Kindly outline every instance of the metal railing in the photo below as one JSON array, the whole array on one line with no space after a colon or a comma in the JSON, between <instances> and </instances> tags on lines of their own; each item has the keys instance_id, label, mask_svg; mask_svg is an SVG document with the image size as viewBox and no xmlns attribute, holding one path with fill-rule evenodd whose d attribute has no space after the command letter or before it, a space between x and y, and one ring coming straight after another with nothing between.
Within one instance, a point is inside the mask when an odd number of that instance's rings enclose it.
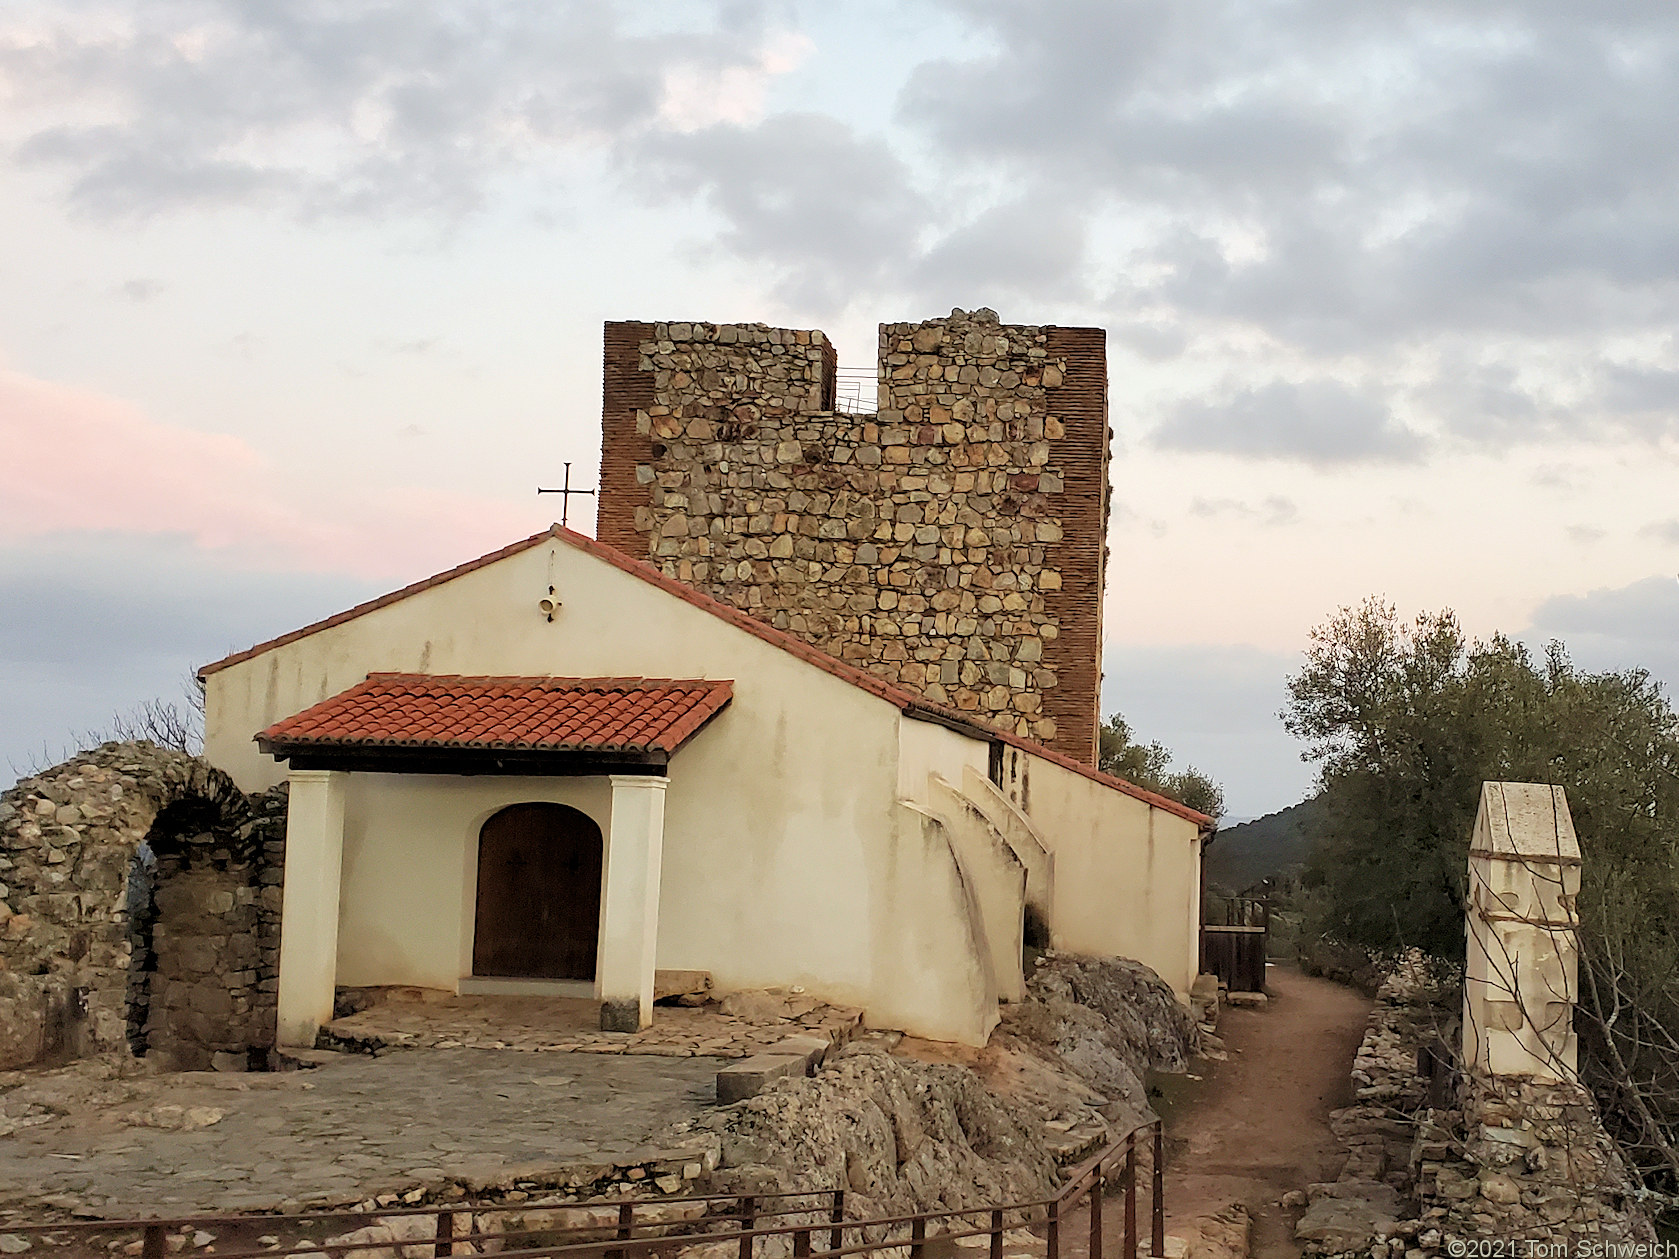
<instances>
[{"instance_id":1,"label":"metal railing","mask_svg":"<svg viewBox=\"0 0 1679 1259\"><path fill-rule=\"evenodd\" d=\"M835 410L843 413L854 414L873 414L879 409L878 397L879 377L876 367L854 368L841 366L835 369Z\"/></svg>"},{"instance_id":2,"label":"metal railing","mask_svg":"<svg viewBox=\"0 0 1679 1259\"><path fill-rule=\"evenodd\" d=\"M124 1235L138 1235L141 1259L165 1259L171 1233L233 1227L276 1235L341 1224L347 1232L400 1220L435 1221L429 1228L400 1230L403 1235L352 1242L300 1239L255 1249L216 1249L218 1259L271 1259L275 1256L332 1256L353 1259L357 1252L431 1246L434 1257L452 1255L460 1242L483 1254L482 1243L496 1239L502 1259L548 1256L576 1259L631 1259L702 1242L739 1241L739 1259L763 1259L761 1240L790 1237L793 1259L840 1259L855 1255L882 1255L884 1259L923 1259L929 1242L950 1243L973 1237L989 1238L989 1259L1003 1259L1004 1234L1015 1228L1042 1226L1048 1259L1061 1259L1062 1233L1076 1207L1088 1201L1088 1259L1103 1259L1103 1198L1111 1187L1124 1193L1123 1259L1138 1259L1139 1148L1148 1141L1152 1172L1149 1257L1164 1258L1163 1132L1158 1120L1139 1126L1076 1167L1055 1197L989 1206L859 1219L845 1219L845 1189L754 1194L723 1194L563 1203L458 1203L282 1215L194 1215L170 1218L54 1223L0 1223L0 1233L26 1238L37 1254L66 1253L81 1238L102 1253L118 1253ZM571 1212L591 1212L587 1222L484 1232L481 1217L528 1216L535 1211L549 1218ZM671 1218L670 1208L682 1206L704 1210L687 1218Z\"/></svg>"}]
</instances>

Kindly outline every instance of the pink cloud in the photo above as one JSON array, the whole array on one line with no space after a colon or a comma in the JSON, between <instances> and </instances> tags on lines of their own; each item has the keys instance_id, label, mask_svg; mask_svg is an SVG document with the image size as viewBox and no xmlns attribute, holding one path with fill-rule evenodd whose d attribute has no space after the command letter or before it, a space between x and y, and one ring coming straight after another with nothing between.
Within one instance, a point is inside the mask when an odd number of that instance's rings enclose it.
<instances>
[{"instance_id":1,"label":"pink cloud","mask_svg":"<svg viewBox=\"0 0 1679 1259\"><path fill-rule=\"evenodd\" d=\"M121 399L29 377L0 367L0 468L6 469L0 500L0 542L16 543L47 534L91 531L177 534L244 566L346 573L372 578L411 577L448 567L541 528L537 513L498 501L418 487L369 487L352 500L309 489L299 478L236 437L162 424Z\"/></svg>"}]
</instances>

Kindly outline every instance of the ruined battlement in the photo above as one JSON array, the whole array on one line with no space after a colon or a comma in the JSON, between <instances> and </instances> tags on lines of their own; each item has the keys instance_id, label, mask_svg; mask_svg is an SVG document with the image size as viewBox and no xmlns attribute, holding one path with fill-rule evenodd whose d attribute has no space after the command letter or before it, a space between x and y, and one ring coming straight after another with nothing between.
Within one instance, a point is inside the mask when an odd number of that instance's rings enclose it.
<instances>
[{"instance_id":1,"label":"ruined battlement","mask_svg":"<svg viewBox=\"0 0 1679 1259\"><path fill-rule=\"evenodd\" d=\"M1105 335L1101 329L1004 325L991 311L955 312L945 319L880 325L877 413L837 411L835 350L823 332L740 324L612 322L605 327L602 466L597 536L714 596L876 674L1088 762L1095 760L1108 487Z\"/></svg>"}]
</instances>

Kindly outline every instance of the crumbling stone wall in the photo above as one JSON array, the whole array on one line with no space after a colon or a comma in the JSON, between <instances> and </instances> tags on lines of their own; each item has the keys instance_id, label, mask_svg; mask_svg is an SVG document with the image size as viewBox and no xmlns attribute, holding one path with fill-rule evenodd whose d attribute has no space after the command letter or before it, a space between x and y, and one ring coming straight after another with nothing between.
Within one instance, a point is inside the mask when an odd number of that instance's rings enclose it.
<instances>
[{"instance_id":1,"label":"crumbling stone wall","mask_svg":"<svg viewBox=\"0 0 1679 1259\"><path fill-rule=\"evenodd\" d=\"M1105 347L1102 330L1002 325L993 311L954 312L946 319L880 326L878 413L857 415L834 412L833 348L820 331L698 323L607 324L598 537L731 604L888 680L1091 763L1095 760L1108 483Z\"/></svg>"},{"instance_id":2,"label":"crumbling stone wall","mask_svg":"<svg viewBox=\"0 0 1679 1259\"><path fill-rule=\"evenodd\" d=\"M283 871L285 796L273 791L252 801L254 814L230 833L196 832L165 846L158 859L144 1043L147 1053L172 1069L239 1069L262 1065L274 1041L280 900Z\"/></svg>"},{"instance_id":3,"label":"crumbling stone wall","mask_svg":"<svg viewBox=\"0 0 1679 1259\"><path fill-rule=\"evenodd\" d=\"M1374 1255L1373 1244L1408 1254L1451 1254L1453 1242L1555 1241L1573 1253L1584 1243L1647 1241L1655 1235L1633 1201L1634 1187L1587 1093L1581 1086L1461 1071L1456 1050L1461 987L1434 973L1415 951L1396 964L1381 986L1353 1067L1357 1104L1333 1113L1331 1126L1349 1154L1338 1181L1308 1188L1309 1206L1296 1234L1313 1255Z\"/></svg>"},{"instance_id":4,"label":"crumbling stone wall","mask_svg":"<svg viewBox=\"0 0 1679 1259\"><path fill-rule=\"evenodd\" d=\"M1633 1205L1635 1185L1602 1124L1591 1095L1577 1083L1542 1082L1522 1077L1488 1077L1472 1072L1465 1077L1456 1105L1445 1115L1430 1116L1420 1132L1414 1163L1420 1194L1430 1212L1439 1214L1446 1235L1469 1239L1550 1238L1572 1243L1653 1241L1651 1225Z\"/></svg>"},{"instance_id":5,"label":"crumbling stone wall","mask_svg":"<svg viewBox=\"0 0 1679 1259\"><path fill-rule=\"evenodd\" d=\"M0 801L0 1070L115 1052L159 1052L166 1065L181 1067L239 1064L273 1044L284 826L284 793L248 800L225 774L200 759L139 742L110 743L19 782Z\"/></svg>"}]
</instances>

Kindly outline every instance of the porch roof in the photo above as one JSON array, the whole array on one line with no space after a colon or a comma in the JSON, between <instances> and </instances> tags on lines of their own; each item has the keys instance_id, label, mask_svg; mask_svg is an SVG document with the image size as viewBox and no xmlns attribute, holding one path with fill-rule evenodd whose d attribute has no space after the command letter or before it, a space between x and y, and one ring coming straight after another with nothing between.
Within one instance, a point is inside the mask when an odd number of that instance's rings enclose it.
<instances>
[{"instance_id":1,"label":"porch roof","mask_svg":"<svg viewBox=\"0 0 1679 1259\"><path fill-rule=\"evenodd\" d=\"M699 679L506 677L373 673L362 683L263 730L254 737L262 750L299 768L355 768L418 772L654 772L732 700L732 681Z\"/></svg>"}]
</instances>

